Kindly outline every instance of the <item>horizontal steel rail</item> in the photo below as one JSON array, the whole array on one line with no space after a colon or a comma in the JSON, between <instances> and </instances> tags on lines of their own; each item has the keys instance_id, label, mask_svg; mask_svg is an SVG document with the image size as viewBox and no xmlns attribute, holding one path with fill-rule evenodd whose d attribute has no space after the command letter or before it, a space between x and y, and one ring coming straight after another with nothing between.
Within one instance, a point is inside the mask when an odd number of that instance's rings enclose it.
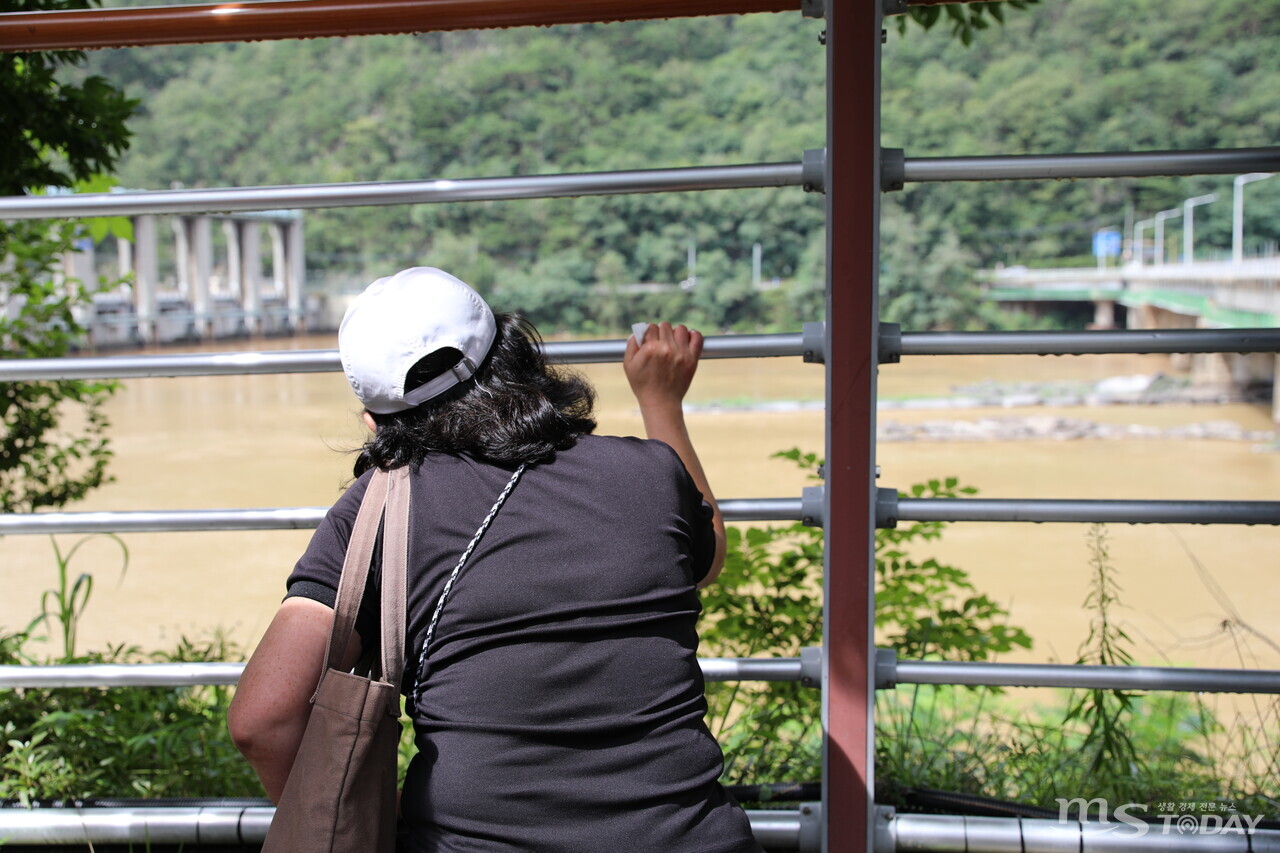
<instances>
[{"instance_id":1,"label":"horizontal steel rail","mask_svg":"<svg viewBox=\"0 0 1280 853\"><path fill-rule=\"evenodd\" d=\"M328 507L294 507L286 508L79 512L47 512L28 514L0 514L0 534L50 534L127 533L195 531L294 530L317 528Z\"/></svg>"},{"instance_id":2,"label":"horizontal steel rail","mask_svg":"<svg viewBox=\"0 0 1280 853\"><path fill-rule=\"evenodd\" d=\"M1280 329L1233 329L1059 332L912 332L887 335L891 343L882 349L882 360L896 360L897 356L1004 354L1067 355L1126 353L1173 353L1280 352ZM94 379L242 375L332 372L342 371L337 349L181 354L159 354L51 359L0 359L0 382ZM817 340L807 340L804 333L710 336L705 341L702 358L715 359L810 356ZM627 340L607 340L546 342L543 349L549 362L565 364L620 363Z\"/></svg>"},{"instance_id":3,"label":"horizontal steel rail","mask_svg":"<svg viewBox=\"0 0 1280 853\"><path fill-rule=\"evenodd\" d=\"M313 350L112 356L56 359L0 359L0 382L45 381L64 379L92 379L203 376L294 373L340 372L342 368L337 349ZM702 358L719 359L803 356L806 349L803 333L711 336L705 339ZM627 340L612 340L548 342L543 345L547 361L564 364L607 363L622 362Z\"/></svg>"},{"instance_id":4,"label":"horizontal steel rail","mask_svg":"<svg viewBox=\"0 0 1280 853\"><path fill-rule=\"evenodd\" d=\"M897 660L889 649L877 653L876 686L884 689L903 684L1034 687L1238 693L1280 693L1280 671L1121 666ZM0 666L0 689L43 688L195 687L236 685L245 665L233 662L188 662L180 663L22 665ZM804 658L699 658L699 664L706 681L799 682L804 680ZM820 672L819 657L812 657L810 669Z\"/></svg>"},{"instance_id":5,"label":"horizontal steel rail","mask_svg":"<svg viewBox=\"0 0 1280 853\"><path fill-rule=\"evenodd\" d=\"M898 498L892 489L882 489L877 523L887 527L900 521L946 521L1159 523L1280 525L1280 502L1258 501L1206 501ZM0 534L57 534L314 529L327 511L327 507L288 507L284 508L78 512L45 512L30 514L0 514ZM813 520L802 498L746 498L720 500L721 511L729 522ZM885 496L891 493L895 501L887 501Z\"/></svg>"},{"instance_id":6,"label":"horizontal steel rail","mask_svg":"<svg viewBox=\"0 0 1280 853\"><path fill-rule=\"evenodd\" d=\"M212 807L180 807L0 809L0 837L5 845L137 845L139 849L150 849L154 845L259 845L264 841L275 810L269 806ZM801 843L803 812L798 810L749 810L747 814L757 840L767 849L817 850Z\"/></svg>"},{"instance_id":7,"label":"horizontal steel rail","mask_svg":"<svg viewBox=\"0 0 1280 853\"><path fill-rule=\"evenodd\" d=\"M246 665L242 662L181 662L183 663L93 664L16 665L0 666L0 689L34 689L150 687L160 688L233 685L237 683Z\"/></svg>"},{"instance_id":8,"label":"horizontal steel rail","mask_svg":"<svg viewBox=\"0 0 1280 853\"><path fill-rule=\"evenodd\" d=\"M933 182L1068 179L1226 174L1280 171L1280 147L1260 147L1228 150L1160 151L1067 154L1053 155L1007 155L919 158L906 158L902 167L902 177L907 182Z\"/></svg>"},{"instance_id":9,"label":"horizontal steel rail","mask_svg":"<svg viewBox=\"0 0 1280 853\"><path fill-rule=\"evenodd\" d=\"M0 51L21 51L111 48L234 41L407 33L597 22L799 10L799 0L578 0L554 0L532 3L503 0L292 0L288 2L263 2L73 10L54 12L17 12L0 15Z\"/></svg>"},{"instance_id":10,"label":"horizontal steel rail","mask_svg":"<svg viewBox=\"0 0 1280 853\"><path fill-rule=\"evenodd\" d=\"M190 687L233 685L237 683L244 668L244 663L226 662L185 662L179 663L21 665L0 666L0 689L45 688ZM734 681L795 682L803 679L802 658L698 658L705 681Z\"/></svg>"},{"instance_id":11,"label":"horizontal steel rail","mask_svg":"<svg viewBox=\"0 0 1280 853\"><path fill-rule=\"evenodd\" d=\"M900 814L890 807L876 807L874 853L894 853L898 851L917 853L967 851L971 853L1064 853L1068 851L1089 851L1093 853L1141 853L1148 850L1163 853L1259 853L1280 851L1280 830L1254 828L1260 816L1223 813L1199 817L1186 813L1161 813L1152 803L1150 813L1131 804L1126 822L1109 815L1103 820L1079 820L1087 804L1069 812L1064 819L991 817L923 814Z\"/></svg>"},{"instance_id":12,"label":"horizontal steel rail","mask_svg":"<svg viewBox=\"0 0 1280 853\"><path fill-rule=\"evenodd\" d=\"M283 508L77 512L45 512L29 514L0 514L0 534L60 534L210 531L315 529L328 511L328 507L287 507ZM800 521L805 518L802 498L723 499L718 503L727 521Z\"/></svg>"},{"instance_id":13,"label":"horizontal steel rail","mask_svg":"<svg viewBox=\"0 0 1280 853\"><path fill-rule=\"evenodd\" d=\"M1280 694L1280 670L1232 670L1165 667L1115 666L902 660L892 665L893 683L881 684L882 667L877 664L877 687L904 684L1033 687L1259 694Z\"/></svg>"},{"instance_id":14,"label":"horizontal steel rail","mask_svg":"<svg viewBox=\"0 0 1280 853\"><path fill-rule=\"evenodd\" d=\"M1280 329L1258 328L1251 329L1137 330L1107 330L1076 332L919 332L901 334L900 354L904 356L1032 354L1039 355L1063 355L1141 353L1223 353L1280 352Z\"/></svg>"},{"instance_id":15,"label":"horizontal steel rail","mask_svg":"<svg viewBox=\"0 0 1280 853\"><path fill-rule=\"evenodd\" d=\"M884 502L878 507L877 520L880 526L890 526L897 521L1016 522L1219 524L1272 525L1280 524L1280 501L1190 501L929 498L901 498L896 500L896 509Z\"/></svg>"},{"instance_id":16,"label":"horizontal steel rail","mask_svg":"<svg viewBox=\"0 0 1280 853\"><path fill-rule=\"evenodd\" d=\"M0 197L0 219L32 219L228 212L531 199L792 186L813 188L821 185L821 157L792 162L550 175L229 188ZM903 159L897 165L907 181L1005 180L1164 175L1220 174L1280 169L1280 147L1239 150Z\"/></svg>"},{"instance_id":17,"label":"horizontal steel rail","mask_svg":"<svg viewBox=\"0 0 1280 853\"><path fill-rule=\"evenodd\" d=\"M806 178L802 162L533 176L257 187L0 197L0 219L35 219L247 211L486 201L793 186L803 186Z\"/></svg>"}]
</instances>

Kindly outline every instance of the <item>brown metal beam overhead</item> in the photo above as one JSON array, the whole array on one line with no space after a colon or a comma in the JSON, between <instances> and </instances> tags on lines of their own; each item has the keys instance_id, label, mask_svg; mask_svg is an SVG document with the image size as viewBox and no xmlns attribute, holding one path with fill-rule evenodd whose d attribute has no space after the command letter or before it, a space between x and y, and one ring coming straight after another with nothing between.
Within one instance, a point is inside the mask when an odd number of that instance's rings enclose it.
<instances>
[{"instance_id":1,"label":"brown metal beam overhead","mask_svg":"<svg viewBox=\"0 0 1280 853\"><path fill-rule=\"evenodd\" d=\"M799 0L544 0L540 3L523 0L274 0L201 5L0 13L0 51L27 52L46 50L112 48L174 44L404 33L549 25L800 10Z\"/></svg>"}]
</instances>

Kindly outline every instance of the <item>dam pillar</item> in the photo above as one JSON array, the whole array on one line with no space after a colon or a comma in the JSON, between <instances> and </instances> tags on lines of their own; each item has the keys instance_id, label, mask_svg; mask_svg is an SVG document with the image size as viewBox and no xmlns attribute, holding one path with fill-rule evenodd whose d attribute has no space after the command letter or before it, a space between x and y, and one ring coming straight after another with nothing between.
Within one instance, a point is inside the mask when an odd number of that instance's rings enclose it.
<instances>
[{"instance_id":1,"label":"dam pillar","mask_svg":"<svg viewBox=\"0 0 1280 853\"><path fill-rule=\"evenodd\" d=\"M1094 301L1094 320L1089 328L1099 330L1111 330L1116 328L1115 312L1116 300L1110 300L1102 299Z\"/></svg>"},{"instance_id":2,"label":"dam pillar","mask_svg":"<svg viewBox=\"0 0 1280 853\"><path fill-rule=\"evenodd\" d=\"M135 277L135 311L137 319L137 336L140 343L147 344L155 342L156 335L158 272L156 221L154 215L139 215L133 219L134 241L132 264Z\"/></svg>"},{"instance_id":3,"label":"dam pillar","mask_svg":"<svg viewBox=\"0 0 1280 853\"><path fill-rule=\"evenodd\" d=\"M237 305L242 305L243 293L243 281L242 277L243 261L241 250L241 223L233 219L224 219L221 224L225 242L227 263L225 292L234 297ZM236 316L230 334L241 334L246 330L243 316Z\"/></svg>"},{"instance_id":4,"label":"dam pillar","mask_svg":"<svg viewBox=\"0 0 1280 853\"><path fill-rule=\"evenodd\" d=\"M1280 425L1280 353L1271 355L1272 363L1272 417L1273 423Z\"/></svg>"},{"instance_id":5,"label":"dam pillar","mask_svg":"<svg viewBox=\"0 0 1280 853\"><path fill-rule=\"evenodd\" d=\"M244 312L246 332L251 335L258 334L262 330L261 315L261 251L259 222L251 221L243 222L240 231L240 248L241 266L240 270L241 288L241 304Z\"/></svg>"},{"instance_id":6,"label":"dam pillar","mask_svg":"<svg viewBox=\"0 0 1280 853\"><path fill-rule=\"evenodd\" d=\"M192 329L196 336L202 340L211 336L212 308L210 290L211 285L212 257L211 220L206 216L182 217L188 235L189 257L188 279L190 286L187 295L194 315Z\"/></svg>"},{"instance_id":7,"label":"dam pillar","mask_svg":"<svg viewBox=\"0 0 1280 853\"><path fill-rule=\"evenodd\" d=\"M305 326L305 319L303 293L305 280L305 258L304 235L302 217L298 217L284 226L286 243L285 296L288 313L287 325L290 330L295 332L303 330Z\"/></svg>"}]
</instances>

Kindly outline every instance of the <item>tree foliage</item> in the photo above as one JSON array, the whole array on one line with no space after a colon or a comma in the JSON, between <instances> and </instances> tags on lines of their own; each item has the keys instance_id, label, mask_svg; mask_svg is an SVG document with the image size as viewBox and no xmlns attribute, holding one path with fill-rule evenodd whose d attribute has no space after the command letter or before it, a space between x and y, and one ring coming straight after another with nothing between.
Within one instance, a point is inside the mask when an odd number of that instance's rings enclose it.
<instances>
[{"instance_id":1,"label":"tree foliage","mask_svg":"<svg viewBox=\"0 0 1280 853\"><path fill-rule=\"evenodd\" d=\"M818 38L823 23L792 14L403 36L95 52L91 66L147 98L137 144L122 162L122 182L134 187L208 186L477 177L762 162L793 162L825 141L824 49ZM1280 132L1280 0L1131 0L1120 15L1110 0L1027 3L919 7L889 26L883 64L882 141L914 157L1243 147L1274 144ZM351 209L307 214L310 284L352 291L392 268L429 261L452 268L506 307L526 307L552 328L615 329L655 309L714 328L794 328L822 312L823 206L821 197L787 189ZM884 197L882 257L885 317L909 328L988 327L1003 320L977 298L973 272L996 264L1089 262L1092 232L1174 206L1190 196L1218 190L1223 200L1196 210L1197 245L1203 254L1230 248L1230 176L916 185ZM1249 245L1280 240L1279 180L1250 186ZM762 245L764 284L780 281L778 291L753 287L751 261L754 244ZM696 286L680 292L691 245L697 248ZM666 284L667 290L627 288L642 283Z\"/></svg>"},{"instance_id":2,"label":"tree foliage","mask_svg":"<svg viewBox=\"0 0 1280 853\"><path fill-rule=\"evenodd\" d=\"M72 82L64 70L83 61L82 53L64 52L0 54L0 194L11 195L53 187L71 187L112 169L130 139L125 123L137 104L96 74ZM102 406L115 385L96 381L63 380L0 384L0 511L11 512L63 506L104 482L109 451ZM90 303L94 284L68 279L59 267L80 234L80 226L61 221L22 221L0 225L0 358L57 358L85 342L80 313ZM0 11L23 11L88 7L90 0L0 0Z\"/></svg>"},{"instance_id":3,"label":"tree foliage","mask_svg":"<svg viewBox=\"0 0 1280 853\"><path fill-rule=\"evenodd\" d=\"M102 484L107 478L106 467L110 456L103 405L116 386L109 382L67 379L30 382L0 383L0 512L29 512L41 507L60 507ZM0 237L10 267L0 277L5 310L0 316L0 357L53 358L65 356L83 337L84 330L76 315L77 307L91 300L85 285L60 278L55 267L72 247L76 230L69 223L22 222L10 224Z\"/></svg>"},{"instance_id":4,"label":"tree foliage","mask_svg":"<svg viewBox=\"0 0 1280 853\"><path fill-rule=\"evenodd\" d=\"M90 75L74 82L59 74L60 69L83 62L84 54L72 50L28 53L0 53L0 164L0 195L17 195L32 187L70 187L99 173L111 171L129 142L125 123L137 105L99 75ZM0 12L37 11L86 8L100 4L95 0L0 0Z\"/></svg>"},{"instance_id":5,"label":"tree foliage","mask_svg":"<svg viewBox=\"0 0 1280 853\"><path fill-rule=\"evenodd\" d=\"M999 24L1004 23L1005 9L1024 10L1040 0L1006 0L1002 2L975 2L917 6L909 8L906 15L896 20L898 34L906 34L909 21L926 30L945 20L952 36L966 46L971 45L978 31L988 29L993 21Z\"/></svg>"}]
</instances>

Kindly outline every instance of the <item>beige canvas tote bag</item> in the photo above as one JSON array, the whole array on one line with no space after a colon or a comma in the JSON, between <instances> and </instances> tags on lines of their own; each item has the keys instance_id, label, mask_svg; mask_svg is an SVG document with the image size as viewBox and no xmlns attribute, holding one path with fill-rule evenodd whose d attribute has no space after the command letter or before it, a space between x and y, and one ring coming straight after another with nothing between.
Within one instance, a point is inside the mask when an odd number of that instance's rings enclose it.
<instances>
[{"instance_id":1,"label":"beige canvas tote bag","mask_svg":"<svg viewBox=\"0 0 1280 853\"><path fill-rule=\"evenodd\" d=\"M409 501L408 469L402 467L389 472L375 471L362 502L347 549L335 605L335 617L308 725L262 849L266 853L392 853L395 847L398 743L400 736L400 687L404 664L407 540ZM379 523L385 512L380 610L380 662L372 664L368 676L343 671L339 668L350 642L370 567Z\"/></svg>"}]
</instances>

